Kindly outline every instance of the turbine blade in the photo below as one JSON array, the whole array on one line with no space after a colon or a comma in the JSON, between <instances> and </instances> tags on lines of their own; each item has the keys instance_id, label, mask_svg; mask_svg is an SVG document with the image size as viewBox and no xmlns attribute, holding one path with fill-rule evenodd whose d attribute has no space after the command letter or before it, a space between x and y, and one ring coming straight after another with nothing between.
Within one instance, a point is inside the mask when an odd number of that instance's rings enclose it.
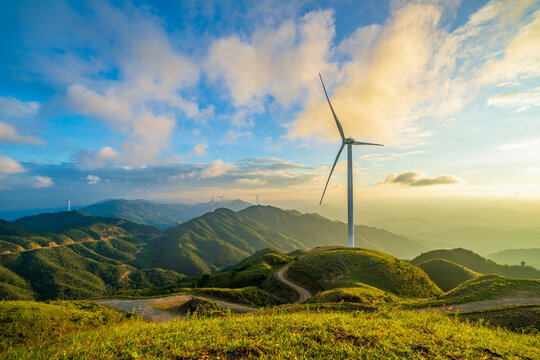
<instances>
[{"instance_id":1,"label":"turbine blade","mask_svg":"<svg viewBox=\"0 0 540 360\"><path fill-rule=\"evenodd\" d=\"M351 144L356 145L366 145L381 146L385 146L382 144L371 143L363 142L356 142L356 141Z\"/></svg>"},{"instance_id":2,"label":"turbine blade","mask_svg":"<svg viewBox=\"0 0 540 360\"><path fill-rule=\"evenodd\" d=\"M321 198L319 206L320 205L321 205L328 185L332 174L335 167L338 161L343 149L345 145L346 144L342 144L339 150L334 163L331 170L326 184Z\"/></svg>"},{"instance_id":3,"label":"turbine blade","mask_svg":"<svg viewBox=\"0 0 540 360\"><path fill-rule=\"evenodd\" d=\"M337 126L343 141L345 138L345 137L343 129L336 115L332 106L325 87L321 74L319 72L319 75L325 94L326 97L330 107Z\"/></svg>"}]
</instances>

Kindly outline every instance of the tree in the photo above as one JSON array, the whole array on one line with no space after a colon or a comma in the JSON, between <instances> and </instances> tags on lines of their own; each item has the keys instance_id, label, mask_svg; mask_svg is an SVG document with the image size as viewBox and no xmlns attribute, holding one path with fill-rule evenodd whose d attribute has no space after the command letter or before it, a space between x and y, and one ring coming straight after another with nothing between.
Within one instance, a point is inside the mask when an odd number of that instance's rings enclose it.
<instances>
[{"instance_id":1,"label":"tree","mask_svg":"<svg viewBox=\"0 0 540 360\"><path fill-rule=\"evenodd\" d=\"M521 266L525 266L526 264L526 262L525 261L521 261Z\"/></svg>"}]
</instances>

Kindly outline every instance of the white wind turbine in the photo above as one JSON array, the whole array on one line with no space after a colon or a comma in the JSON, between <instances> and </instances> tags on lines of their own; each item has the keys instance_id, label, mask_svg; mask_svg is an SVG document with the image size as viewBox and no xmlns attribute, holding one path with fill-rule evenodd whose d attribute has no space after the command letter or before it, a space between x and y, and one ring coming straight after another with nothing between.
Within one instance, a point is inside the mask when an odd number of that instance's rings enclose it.
<instances>
[{"instance_id":1,"label":"white wind turbine","mask_svg":"<svg viewBox=\"0 0 540 360\"><path fill-rule=\"evenodd\" d=\"M319 72L319 76L329 105L342 139L342 144L338 152L327 181L320 201L321 204L333 171L346 144L347 145L348 155L347 169L348 181L347 190L348 188L348 247L354 247L354 231L353 208L353 168L352 149L352 145L362 145L385 146L381 144L358 142L351 138L346 138L342 127L336 115L332 106L325 87L321 74Z\"/></svg>"}]
</instances>

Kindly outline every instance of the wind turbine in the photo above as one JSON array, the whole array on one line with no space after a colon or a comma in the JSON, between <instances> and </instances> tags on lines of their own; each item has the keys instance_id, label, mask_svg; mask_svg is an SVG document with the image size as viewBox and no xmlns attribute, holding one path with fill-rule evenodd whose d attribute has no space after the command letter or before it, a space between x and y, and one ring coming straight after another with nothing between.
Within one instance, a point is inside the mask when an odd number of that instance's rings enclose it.
<instances>
[{"instance_id":1,"label":"wind turbine","mask_svg":"<svg viewBox=\"0 0 540 360\"><path fill-rule=\"evenodd\" d=\"M347 185L348 193L348 247L354 247L354 231L353 208L353 168L352 149L352 145L362 145L385 146L381 144L362 142L355 141L353 138L346 138L342 127L332 106L325 87L321 74L319 73L320 80L333 116L342 139L342 144L338 152L324 189L319 205L321 205L329 182L333 171L346 144L347 146L348 154L347 171L348 187Z\"/></svg>"},{"instance_id":2,"label":"wind turbine","mask_svg":"<svg viewBox=\"0 0 540 360\"><path fill-rule=\"evenodd\" d=\"M68 212L72 211L71 210L71 200L67 200L68 202Z\"/></svg>"},{"instance_id":3,"label":"wind turbine","mask_svg":"<svg viewBox=\"0 0 540 360\"><path fill-rule=\"evenodd\" d=\"M212 195L211 203L212 211L213 212L214 211L214 207L215 201L214 200L214 196Z\"/></svg>"},{"instance_id":4,"label":"wind turbine","mask_svg":"<svg viewBox=\"0 0 540 360\"><path fill-rule=\"evenodd\" d=\"M256 198L256 205L259 205L259 198L260 194L256 194L254 195Z\"/></svg>"},{"instance_id":5,"label":"wind turbine","mask_svg":"<svg viewBox=\"0 0 540 360\"><path fill-rule=\"evenodd\" d=\"M220 199L220 207L223 208L223 199L225 195L222 195L217 197L221 198Z\"/></svg>"}]
</instances>

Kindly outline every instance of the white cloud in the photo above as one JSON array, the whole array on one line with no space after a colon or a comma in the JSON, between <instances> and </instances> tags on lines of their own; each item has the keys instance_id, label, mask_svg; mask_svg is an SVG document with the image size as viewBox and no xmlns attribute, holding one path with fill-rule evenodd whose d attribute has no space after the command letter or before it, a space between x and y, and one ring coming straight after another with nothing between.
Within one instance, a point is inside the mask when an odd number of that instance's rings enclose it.
<instances>
[{"instance_id":1,"label":"white cloud","mask_svg":"<svg viewBox=\"0 0 540 360\"><path fill-rule=\"evenodd\" d=\"M354 137L362 136L362 139L397 143L400 130L407 125L409 115L414 109L428 100L432 95L433 84L438 82L442 66L438 64L436 43L442 40L437 26L441 15L441 9L434 5L410 3L393 14L391 20L381 29L377 39L367 54L365 48L358 49L353 59L344 66L338 77L344 80L330 94L332 103L347 135ZM294 122L290 135L294 137L317 135L323 138L338 138L339 136L328 105L325 101L320 84L313 84L319 88L308 100L305 111ZM354 42L359 43L358 36L367 36L366 43L371 43L374 36L371 31L366 34L354 34ZM335 82L332 77L326 76L327 85L330 89Z\"/></svg>"},{"instance_id":2,"label":"white cloud","mask_svg":"<svg viewBox=\"0 0 540 360\"><path fill-rule=\"evenodd\" d=\"M398 184L416 187L425 186L455 184L462 182L461 180L456 177L452 175L440 175L436 177L430 177L423 173L413 170L405 171L399 174L391 173L393 174L388 175L386 179L377 185L390 184Z\"/></svg>"},{"instance_id":3,"label":"white cloud","mask_svg":"<svg viewBox=\"0 0 540 360\"><path fill-rule=\"evenodd\" d=\"M516 112L517 111L522 111L530 108L540 106L540 87L538 87L533 89L504 94L500 94L490 97L487 102L487 105L491 106L502 107L508 107L517 108Z\"/></svg>"},{"instance_id":4,"label":"white cloud","mask_svg":"<svg viewBox=\"0 0 540 360\"><path fill-rule=\"evenodd\" d=\"M52 186L54 184L51 178L50 177L42 176L34 176L33 178L35 182L33 186L35 188L44 188Z\"/></svg>"},{"instance_id":5,"label":"white cloud","mask_svg":"<svg viewBox=\"0 0 540 360\"><path fill-rule=\"evenodd\" d=\"M116 150L109 146L106 146L94 152L90 151L83 151L79 153L78 157L81 165L86 168L93 169L103 167L108 164L112 164L117 163L121 160L120 155Z\"/></svg>"},{"instance_id":6,"label":"white cloud","mask_svg":"<svg viewBox=\"0 0 540 360\"><path fill-rule=\"evenodd\" d=\"M234 168L233 164L224 162L219 159L214 162L205 168L201 171L199 177L202 178L213 178L225 175L228 171L229 171Z\"/></svg>"},{"instance_id":7,"label":"white cloud","mask_svg":"<svg viewBox=\"0 0 540 360\"><path fill-rule=\"evenodd\" d=\"M230 129L227 133L224 139L222 140L226 143L233 143L242 138L251 138L253 134L252 133L251 131L237 131Z\"/></svg>"},{"instance_id":8,"label":"white cloud","mask_svg":"<svg viewBox=\"0 0 540 360\"><path fill-rule=\"evenodd\" d=\"M44 141L40 139L33 136L24 136L19 134L15 128L11 125L7 123L0 121L0 144L24 144L43 145Z\"/></svg>"},{"instance_id":9,"label":"white cloud","mask_svg":"<svg viewBox=\"0 0 540 360\"><path fill-rule=\"evenodd\" d=\"M436 119L456 113L467 103L472 101L485 84L496 84L514 77L529 78L538 76L540 67L539 56L539 26L540 10L530 16L524 16L535 0L524 0L517 3L510 0L493 0L472 15L464 25L451 32L440 20L448 7L455 9L453 2L395 1L391 7L391 18L382 26L375 25L360 28L338 46L339 51L352 58L343 64L338 73L325 76L333 105L347 135L355 138L399 145L421 143L426 134L420 124L423 119ZM339 139L339 135L319 84L320 90L307 99L305 109L291 125L289 137L308 137L317 136L323 139ZM492 72L505 75L490 76Z\"/></svg>"},{"instance_id":10,"label":"white cloud","mask_svg":"<svg viewBox=\"0 0 540 360\"><path fill-rule=\"evenodd\" d=\"M88 184L96 184L101 181L101 178L99 176L93 175L88 175L86 178L86 179L88 182Z\"/></svg>"},{"instance_id":11,"label":"white cloud","mask_svg":"<svg viewBox=\"0 0 540 360\"><path fill-rule=\"evenodd\" d=\"M192 153L196 156L201 156L199 157L205 156L209 155L208 154L206 150L210 147L209 146L206 142L204 143L196 144L192 151Z\"/></svg>"},{"instance_id":12,"label":"white cloud","mask_svg":"<svg viewBox=\"0 0 540 360\"><path fill-rule=\"evenodd\" d=\"M7 174L12 174L24 172L25 170L18 162L11 158L7 156L0 156L0 173Z\"/></svg>"},{"instance_id":13,"label":"white cloud","mask_svg":"<svg viewBox=\"0 0 540 360\"><path fill-rule=\"evenodd\" d=\"M540 43L538 40L540 37L540 10L538 10L532 16L533 20L521 28L519 28L519 32L513 37L506 47L502 57L495 57L488 60L480 70L479 81L486 83L495 83L505 81L515 81L518 79L526 79L540 76ZM506 5L505 10L515 10L510 12L513 17L519 17L524 10L535 1L529 0L526 0L518 2L513 1L499 2ZM501 16L505 16L506 12L501 12ZM521 6L515 6L517 3Z\"/></svg>"},{"instance_id":14,"label":"white cloud","mask_svg":"<svg viewBox=\"0 0 540 360\"><path fill-rule=\"evenodd\" d=\"M91 16L83 17L67 5L52 7L62 13L62 18L71 20L46 30L56 35L45 38L41 47L53 49L60 48L65 52L44 51L35 62L41 72L54 81L66 86L66 101L69 107L78 113L101 120L114 132L119 132L126 141L118 148L119 156L114 160L127 166L137 166L152 163L162 152L170 147L170 137L177 121L185 121L189 118L198 119L209 115L211 109L201 110L195 102L182 95L183 91L198 83L200 75L199 65L180 52L175 44L175 39L168 34L161 21L144 7L138 8L129 3L116 7L106 2L92 2L88 4ZM102 77L102 73L114 73L112 77ZM81 48L87 49L82 55Z\"/></svg>"},{"instance_id":15,"label":"white cloud","mask_svg":"<svg viewBox=\"0 0 540 360\"><path fill-rule=\"evenodd\" d=\"M540 147L540 138L535 139L523 141L522 142L506 144L499 147L498 149L504 151L520 149L536 148Z\"/></svg>"},{"instance_id":16,"label":"white cloud","mask_svg":"<svg viewBox=\"0 0 540 360\"><path fill-rule=\"evenodd\" d=\"M37 115L40 108L40 103L31 101L27 102L21 101L15 98L11 97L4 97L0 96L0 120L4 120L14 118L18 119L23 118L28 118L33 117Z\"/></svg>"},{"instance_id":17,"label":"white cloud","mask_svg":"<svg viewBox=\"0 0 540 360\"><path fill-rule=\"evenodd\" d=\"M278 101L286 106L302 97L307 90L313 88L314 82L313 75L320 71L328 71L335 67L328 62L329 51L334 33L332 11L314 11L307 14L297 22L292 21L285 21L277 27L261 28L254 33L249 39L242 39L236 35L215 40L210 47L206 68L209 74L214 80L223 79L237 107L250 107L257 106L267 95L271 95Z\"/></svg>"},{"instance_id":18,"label":"white cloud","mask_svg":"<svg viewBox=\"0 0 540 360\"><path fill-rule=\"evenodd\" d=\"M0 97L0 144L22 144L43 145L45 142L37 137L28 135L21 135L19 129L34 128L35 118L39 111L40 107L40 103L31 101L25 102L12 97Z\"/></svg>"},{"instance_id":19,"label":"white cloud","mask_svg":"<svg viewBox=\"0 0 540 360\"><path fill-rule=\"evenodd\" d=\"M236 179L235 182L236 183L240 185L250 185L248 186L255 185L259 186L266 185L268 182L266 180L258 178L238 178L240 179Z\"/></svg>"}]
</instances>

